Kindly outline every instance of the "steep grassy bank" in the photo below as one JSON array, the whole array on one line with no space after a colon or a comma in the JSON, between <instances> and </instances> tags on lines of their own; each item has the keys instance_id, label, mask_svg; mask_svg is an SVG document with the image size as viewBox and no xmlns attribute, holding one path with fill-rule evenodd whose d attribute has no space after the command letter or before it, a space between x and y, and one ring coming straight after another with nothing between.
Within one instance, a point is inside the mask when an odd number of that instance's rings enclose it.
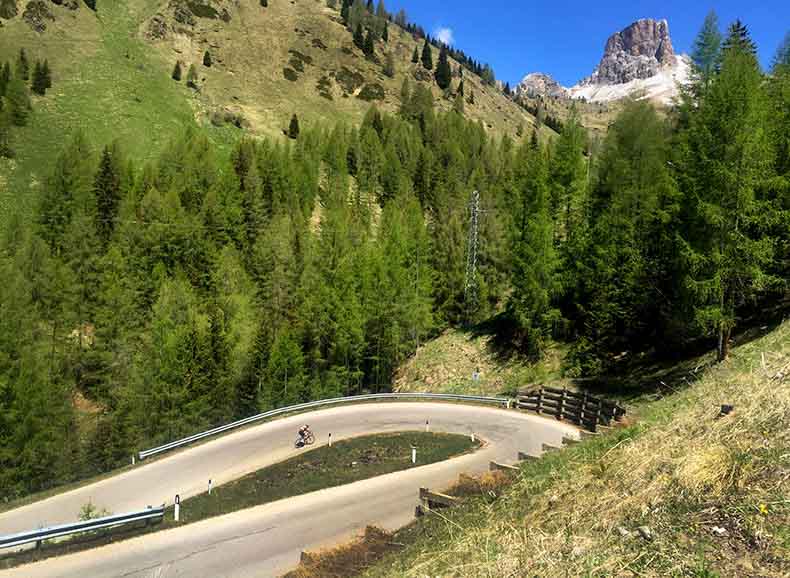
<instances>
[{"instance_id":1,"label":"steep grassy bank","mask_svg":"<svg viewBox=\"0 0 790 578\"><path fill-rule=\"evenodd\" d=\"M664 576L787 576L790 566L790 322L786 322L775 331L736 349L730 361L707 369L687 388L683 379L670 384L677 392L635 408L636 424L525 465L517 481L500 499L490 505L480 501L411 527L415 542L368 571L366 576L602 576L621 575ZM719 417L721 404L735 405L733 414Z\"/></svg>"}]
</instances>

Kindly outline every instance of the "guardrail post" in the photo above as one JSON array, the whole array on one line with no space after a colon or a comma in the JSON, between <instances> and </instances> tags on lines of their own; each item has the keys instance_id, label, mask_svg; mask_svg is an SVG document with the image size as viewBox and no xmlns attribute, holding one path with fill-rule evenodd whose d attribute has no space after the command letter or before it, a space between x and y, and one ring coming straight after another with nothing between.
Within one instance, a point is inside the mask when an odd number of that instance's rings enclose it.
<instances>
[{"instance_id":1,"label":"guardrail post","mask_svg":"<svg viewBox=\"0 0 790 578\"><path fill-rule=\"evenodd\" d=\"M208 495L211 495L212 487L212 481L210 478L208 481Z\"/></svg>"},{"instance_id":2,"label":"guardrail post","mask_svg":"<svg viewBox=\"0 0 790 578\"><path fill-rule=\"evenodd\" d=\"M536 413L541 415L542 411L543 391L543 388L541 388L538 393L537 404Z\"/></svg>"},{"instance_id":3,"label":"guardrail post","mask_svg":"<svg viewBox=\"0 0 790 578\"><path fill-rule=\"evenodd\" d=\"M176 494L174 502L174 518L175 522L179 522L180 520L180 495Z\"/></svg>"}]
</instances>

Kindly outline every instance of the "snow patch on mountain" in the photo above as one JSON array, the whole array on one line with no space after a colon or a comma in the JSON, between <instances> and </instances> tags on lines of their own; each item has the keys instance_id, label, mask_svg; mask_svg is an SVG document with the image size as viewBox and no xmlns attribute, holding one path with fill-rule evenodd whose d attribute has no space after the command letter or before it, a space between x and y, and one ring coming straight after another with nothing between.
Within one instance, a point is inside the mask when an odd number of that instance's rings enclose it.
<instances>
[{"instance_id":1,"label":"snow patch on mountain","mask_svg":"<svg viewBox=\"0 0 790 578\"><path fill-rule=\"evenodd\" d=\"M639 100L645 99L659 102L666 105L670 104L679 95L679 86L688 82L690 77L691 65L690 59L685 55L674 56L674 62L671 66L662 68L657 74L647 78L638 78L625 83L615 84L600 84L580 83L569 89L569 95L573 98L584 99L590 102L609 102L629 97L633 97Z\"/></svg>"}]
</instances>

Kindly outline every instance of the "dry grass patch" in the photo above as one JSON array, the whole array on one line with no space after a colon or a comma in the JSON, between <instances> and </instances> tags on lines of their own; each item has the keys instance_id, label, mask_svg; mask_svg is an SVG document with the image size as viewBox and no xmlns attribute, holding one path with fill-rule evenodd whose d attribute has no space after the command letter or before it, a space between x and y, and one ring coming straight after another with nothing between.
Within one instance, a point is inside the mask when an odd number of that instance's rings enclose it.
<instances>
[{"instance_id":1,"label":"dry grass patch","mask_svg":"<svg viewBox=\"0 0 790 578\"><path fill-rule=\"evenodd\" d=\"M303 553L300 566L295 570L286 574L284 578L342 578L356 574L367 568L373 563L381 559L386 553L398 548L398 544L392 542L392 534L374 526L368 526L362 536L350 543L315 553Z\"/></svg>"}]
</instances>

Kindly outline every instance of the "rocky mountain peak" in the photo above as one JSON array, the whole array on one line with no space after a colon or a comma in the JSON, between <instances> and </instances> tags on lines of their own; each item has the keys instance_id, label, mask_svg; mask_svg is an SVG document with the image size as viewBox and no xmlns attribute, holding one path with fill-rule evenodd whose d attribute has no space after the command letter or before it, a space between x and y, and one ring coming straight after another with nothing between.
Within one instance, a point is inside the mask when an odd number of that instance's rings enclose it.
<instances>
[{"instance_id":1,"label":"rocky mountain peak","mask_svg":"<svg viewBox=\"0 0 790 578\"><path fill-rule=\"evenodd\" d=\"M670 36L668 22L664 20L640 19L619 32L610 36L606 43L604 55L593 75L581 82L582 85L589 84L603 85L622 84L639 79L645 79L655 76L664 68L673 66L676 62L675 55Z\"/></svg>"},{"instance_id":2,"label":"rocky mountain peak","mask_svg":"<svg viewBox=\"0 0 790 578\"><path fill-rule=\"evenodd\" d=\"M535 72L526 75L515 89L516 94L524 94L528 96L539 96L560 97L566 95L566 89L559 84L554 78L547 74L539 72Z\"/></svg>"}]
</instances>

